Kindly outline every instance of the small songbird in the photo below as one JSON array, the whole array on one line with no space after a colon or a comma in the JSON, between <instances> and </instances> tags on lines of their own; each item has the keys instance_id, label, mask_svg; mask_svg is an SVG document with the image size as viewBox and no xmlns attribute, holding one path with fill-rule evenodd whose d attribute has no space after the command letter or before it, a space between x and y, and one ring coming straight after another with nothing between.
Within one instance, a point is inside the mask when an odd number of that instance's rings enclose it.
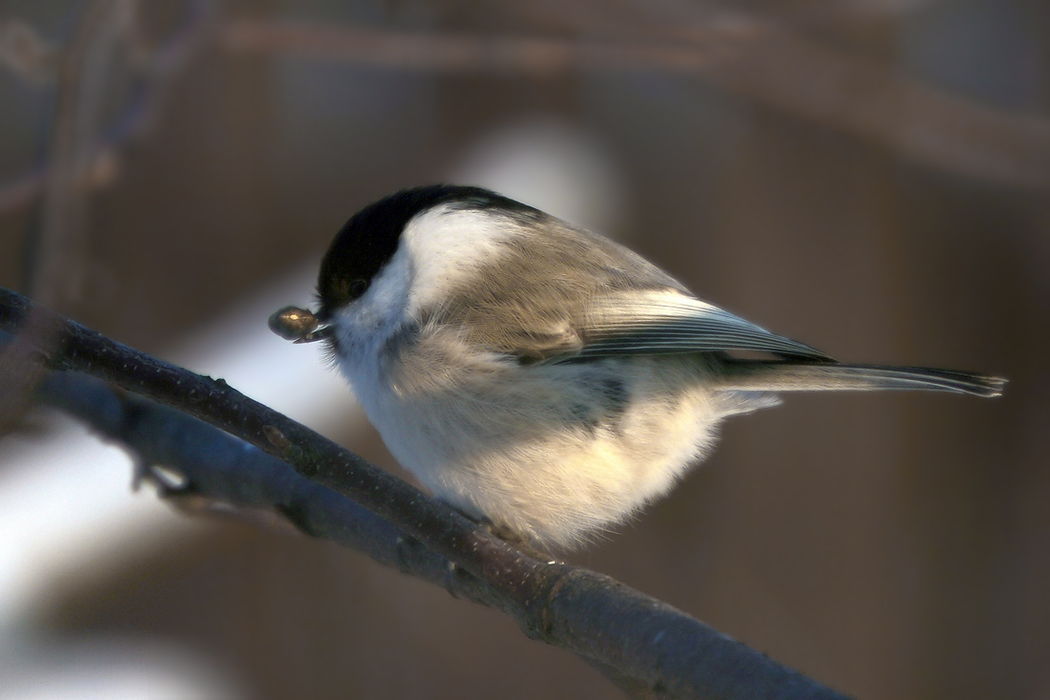
<instances>
[{"instance_id":1,"label":"small songbird","mask_svg":"<svg viewBox=\"0 0 1050 700\"><path fill-rule=\"evenodd\" d=\"M722 419L778 404L779 393L798 391L920 389L990 397L1000 395L1005 379L954 370L840 363L818 350L765 329L695 297L672 277L627 248L519 202L478 187L437 185L404 190L365 207L345 223L322 261L318 283L319 311L285 308L271 317L271 327L289 340L323 340L392 454L438 497L474 517L540 546L573 547L616 525L669 490L694 462L710 450Z\"/></svg>"}]
</instances>

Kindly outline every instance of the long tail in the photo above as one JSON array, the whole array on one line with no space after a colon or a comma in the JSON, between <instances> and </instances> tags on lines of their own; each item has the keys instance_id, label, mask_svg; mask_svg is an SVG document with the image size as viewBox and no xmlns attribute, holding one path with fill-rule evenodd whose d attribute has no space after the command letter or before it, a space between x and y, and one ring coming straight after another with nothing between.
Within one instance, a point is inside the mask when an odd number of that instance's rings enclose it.
<instances>
[{"instance_id":1,"label":"long tail","mask_svg":"<svg viewBox=\"0 0 1050 700\"><path fill-rule=\"evenodd\" d=\"M718 387L730 390L782 392L795 391L889 390L919 390L951 392L983 397L995 397L1000 395L1007 380L1003 378L968 372L934 368L830 363L800 363L788 360L777 361L727 360Z\"/></svg>"}]
</instances>

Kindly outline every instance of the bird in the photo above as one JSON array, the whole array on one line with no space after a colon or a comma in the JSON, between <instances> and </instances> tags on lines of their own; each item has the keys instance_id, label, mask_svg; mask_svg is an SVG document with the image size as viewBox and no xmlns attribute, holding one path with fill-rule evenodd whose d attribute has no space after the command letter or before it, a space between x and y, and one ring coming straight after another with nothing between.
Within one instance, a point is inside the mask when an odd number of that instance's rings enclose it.
<instances>
[{"instance_id":1,"label":"bird","mask_svg":"<svg viewBox=\"0 0 1050 700\"><path fill-rule=\"evenodd\" d=\"M623 245L510 198L477 186L439 184L405 189L365 206L344 223L321 261L317 287L317 312L289 306L271 315L270 329L295 342L322 341L393 456L439 499L507 537L541 548L569 550L600 538L665 494L712 449L724 418L778 405L783 392L924 389L990 398L1000 395L1007 380L978 373L933 368L841 363L820 350L770 331L701 299L667 273Z\"/></svg>"}]
</instances>

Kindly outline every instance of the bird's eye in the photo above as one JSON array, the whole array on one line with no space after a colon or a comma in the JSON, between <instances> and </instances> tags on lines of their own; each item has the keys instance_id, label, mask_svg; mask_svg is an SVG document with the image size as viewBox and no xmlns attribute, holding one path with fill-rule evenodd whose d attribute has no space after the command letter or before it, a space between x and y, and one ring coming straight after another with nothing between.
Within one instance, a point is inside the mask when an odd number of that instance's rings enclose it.
<instances>
[{"instance_id":1,"label":"bird's eye","mask_svg":"<svg viewBox=\"0 0 1050 700\"><path fill-rule=\"evenodd\" d=\"M355 299L364 294L368 287L368 284L366 280L359 278L349 280L348 287L349 299Z\"/></svg>"}]
</instances>

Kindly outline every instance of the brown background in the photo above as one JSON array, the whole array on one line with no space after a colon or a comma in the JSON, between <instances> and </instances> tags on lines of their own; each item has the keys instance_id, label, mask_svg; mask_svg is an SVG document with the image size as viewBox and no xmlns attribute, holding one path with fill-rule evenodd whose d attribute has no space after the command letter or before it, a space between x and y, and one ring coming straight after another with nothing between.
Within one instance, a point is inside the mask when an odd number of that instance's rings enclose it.
<instances>
[{"instance_id":1,"label":"brown background","mask_svg":"<svg viewBox=\"0 0 1050 700\"><path fill-rule=\"evenodd\" d=\"M316 258L349 213L383 193L445 177L471 142L498 127L536 116L559 120L598 142L625 179L626 201L617 231L707 299L845 359L988 370L1012 379L998 402L913 394L791 397L782 408L730 422L717 452L668 498L618 534L572 558L664 600L832 686L864 698L1033 698L1050 696L1050 492L1047 347L1050 300L1050 139L1033 139L1020 157L1044 166L1034 177L1005 177L994 153L968 169L909 153L828 118L815 119L720 76L632 66L496 72L369 66L356 59L231 50L216 39L201 45L172 83L147 132L119 149L115 178L88 195L75 261L85 280L75 293L54 292L53 305L93 328L155 353L293 263ZM508 620L327 544L238 523L224 523L86 589L73 584L50 622L55 635L147 635L193 646L232 670L252 697L609 697L613 688L570 655L526 640ZM731 7L842 57L861 58L894 79L905 77L955 96L973 108L1032 120L1046 136L1050 62L1050 15L1042 1L748 0ZM336 27L407 28L432 35L577 37L558 15L594 17L580 25L626 37L645 29L587 2L541 3L524 15L511 3L453 2L280 3L223 3L218 19L296 17ZM36 166L49 139L50 93L0 70L0 176L11 181ZM28 237L39 231L40 210L29 203L0 210L0 285L23 286ZM786 65L784 89L800 99L834 88L893 133L912 130L914 114L883 109L878 84L819 85ZM74 2L0 2L0 19L21 18L56 40L77 15ZM925 122L947 153L966 147L968 135L936 113ZM352 448L386 466L394 466L375 436ZM178 18L171 16L143 14L158 37ZM109 88L105 98L116 115L126 95ZM727 7L679 1L685 9Z\"/></svg>"}]
</instances>

